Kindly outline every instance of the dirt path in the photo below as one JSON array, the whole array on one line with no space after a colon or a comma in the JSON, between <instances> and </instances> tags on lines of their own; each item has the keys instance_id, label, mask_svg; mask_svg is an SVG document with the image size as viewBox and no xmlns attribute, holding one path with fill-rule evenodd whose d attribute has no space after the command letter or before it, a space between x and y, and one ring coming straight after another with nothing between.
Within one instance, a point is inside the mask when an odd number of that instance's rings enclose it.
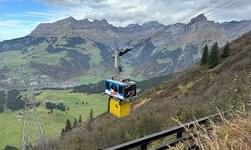
<instances>
[{"instance_id":1,"label":"dirt path","mask_svg":"<svg viewBox=\"0 0 251 150\"><path fill-rule=\"evenodd\" d=\"M142 100L138 103L133 106L133 110L135 110L146 103L150 102L151 100L149 97L148 99L144 99Z\"/></svg>"}]
</instances>

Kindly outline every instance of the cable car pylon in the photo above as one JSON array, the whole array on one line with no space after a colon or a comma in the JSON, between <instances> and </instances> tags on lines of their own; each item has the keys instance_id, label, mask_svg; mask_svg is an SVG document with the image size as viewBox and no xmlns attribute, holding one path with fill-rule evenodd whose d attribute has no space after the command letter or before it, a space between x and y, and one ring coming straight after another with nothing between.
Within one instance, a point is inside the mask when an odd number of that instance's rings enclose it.
<instances>
[{"instance_id":1,"label":"cable car pylon","mask_svg":"<svg viewBox=\"0 0 251 150\"><path fill-rule=\"evenodd\" d=\"M120 57L121 57L132 50L131 48L126 48L128 49L118 49L116 50L114 56L113 54L114 62L114 66L116 73L117 74L111 78L113 79L109 79L105 80L105 84L106 90L105 88L105 93L109 95L108 106L108 111L112 114L117 117L123 117L129 115L131 110L131 101L136 97L137 93L137 91L136 82L128 78L123 77L122 71L122 67L120 63Z\"/></svg>"}]
</instances>

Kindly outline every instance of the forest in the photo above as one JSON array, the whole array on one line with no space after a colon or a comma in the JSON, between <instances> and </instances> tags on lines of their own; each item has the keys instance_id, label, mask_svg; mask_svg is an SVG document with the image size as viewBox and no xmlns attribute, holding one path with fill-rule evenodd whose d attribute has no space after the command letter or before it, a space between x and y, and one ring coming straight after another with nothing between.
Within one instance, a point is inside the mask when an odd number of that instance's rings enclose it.
<instances>
[{"instance_id":1,"label":"forest","mask_svg":"<svg viewBox=\"0 0 251 150\"><path fill-rule=\"evenodd\" d=\"M3 111L7 108L11 110L11 111L15 111L23 108L25 103L23 102L25 101L20 98L22 97L19 97L20 91L16 90L8 90L10 91L5 92L7 91L0 91L0 113L5 112Z\"/></svg>"}]
</instances>

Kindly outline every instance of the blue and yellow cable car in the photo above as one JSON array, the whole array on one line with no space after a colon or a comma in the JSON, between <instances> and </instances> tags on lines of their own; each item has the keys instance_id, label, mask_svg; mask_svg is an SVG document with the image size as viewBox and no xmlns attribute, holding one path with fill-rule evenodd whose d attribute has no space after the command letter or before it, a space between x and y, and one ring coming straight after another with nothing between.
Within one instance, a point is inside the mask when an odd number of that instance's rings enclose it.
<instances>
[{"instance_id":1,"label":"blue and yellow cable car","mask_svg":"<svg viewBox=\"0 0 251 150\"><path fill-rule=\"evenodd\" d=\"M116 76L111 79L109 79L105 80L105 93L109 95L108 108L108 112L109 112L115 116L119 117L123 117L129 115L131 110L131 100L135 98L137 94L137 91L136 82L133 81L129 79L123 79L122 74L121 75L122 70L121 66L119 64L119 57L122 56L128 52L132 50L133 49L127 49L123 50L116 50L114 56L115 60L114 67L116 70Z\"/></svg>"}]
</instances>

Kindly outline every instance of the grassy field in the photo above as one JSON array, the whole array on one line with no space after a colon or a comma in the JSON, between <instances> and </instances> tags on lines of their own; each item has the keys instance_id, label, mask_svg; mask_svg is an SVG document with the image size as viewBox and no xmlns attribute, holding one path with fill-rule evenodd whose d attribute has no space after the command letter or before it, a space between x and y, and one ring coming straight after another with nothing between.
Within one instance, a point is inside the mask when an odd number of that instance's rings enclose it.
<instances>
[{"instance_id":1,"label":"grassy field","mask_svg":"<svg viewBox=\"0 0 251 150\"><path fill-rule=\"evenodd\" d=\"M8 112L1 113L0 116L0 138L1 136L0 145L0 149L4 148L5 145L10 144L8 145L20 146L21 132L21 126L22 124L21 120L18 120L17 116L19 112L14 112L6 111Z\"/></svg>"},{"instance_id":2,"label":"grassy field","mask_svg":"<svg viewBox=\"0 0 251 150\"><path fill-rule=\"evenodd\" d=\"M49 110L47 110L43 104L38 109L38 114L42 123L44 131L45 136L51 137L55 137L59 135L61 131L65 124L66 119L70 119L73 123L74 118L78 119L79 115L82 115L82 119L84 120L88 119L91 109L93 109L94 117L106 111L107 107L107 96L99 94L88 95L84 93L72 93L69 91L63 91L47 90L42 92L43 93L36 98L37 101L46 102L48 101L57 103L62 102L68 107L69 107L69 111L63 112L58 110L54 110L52 114L48 114ZM0 145L0 150L7 144L15 146L20 147L21 131L22 123L21 118L19 115L20 111L10 112L12 111L7 111L0 114L0 138L1 136Z\"/></svg>"}]
</instances>

